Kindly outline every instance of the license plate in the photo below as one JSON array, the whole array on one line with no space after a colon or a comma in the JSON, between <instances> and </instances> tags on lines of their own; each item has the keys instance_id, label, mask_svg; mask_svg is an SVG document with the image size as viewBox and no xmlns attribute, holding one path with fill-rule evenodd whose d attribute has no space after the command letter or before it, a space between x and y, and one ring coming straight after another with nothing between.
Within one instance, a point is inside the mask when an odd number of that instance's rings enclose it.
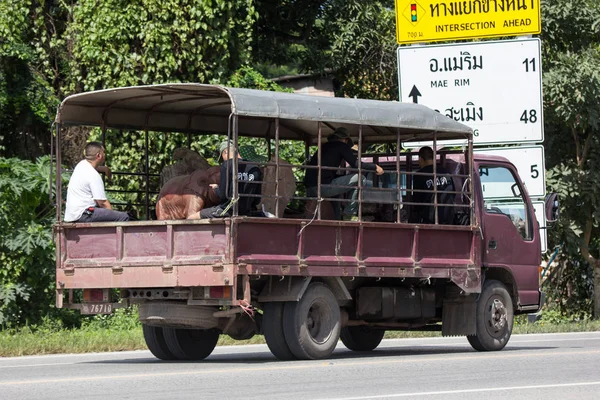
<instances>
[{"instance_id":1,"label":"license plate","mask_svg":"<svg viewBox=\"0 0 600 400\"><path fill-rule=\"evenodd\" d=\"M113 303L83 303L81 307L81 314L111 314L113 309Z\"/></svg>"}]
</instances>

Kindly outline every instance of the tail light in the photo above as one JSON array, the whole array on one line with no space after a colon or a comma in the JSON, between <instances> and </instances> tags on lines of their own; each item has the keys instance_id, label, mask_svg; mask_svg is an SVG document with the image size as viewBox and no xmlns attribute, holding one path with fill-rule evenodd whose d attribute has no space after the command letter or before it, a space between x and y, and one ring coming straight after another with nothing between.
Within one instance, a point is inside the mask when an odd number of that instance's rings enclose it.
<instances>
[{"instance_id":1,"label":"tail light","mask_svg":"<svg viewBox=\"0 0 600 400\"><path fill-rule=\"evenodd\" d=\"M87 303L96 302L109 302L109 289L83 289L83 301Z\"/></svg>"},{"instance_id":2,"label":"tail light","mask_svg":"<svg viewBox=\"0 0 600 400\"><path fill-rule=\"evenodd\" d=\"M209 288L209 298L226 299L231 298L231 286L213 286Z\"/></svg>"}]
</instances>

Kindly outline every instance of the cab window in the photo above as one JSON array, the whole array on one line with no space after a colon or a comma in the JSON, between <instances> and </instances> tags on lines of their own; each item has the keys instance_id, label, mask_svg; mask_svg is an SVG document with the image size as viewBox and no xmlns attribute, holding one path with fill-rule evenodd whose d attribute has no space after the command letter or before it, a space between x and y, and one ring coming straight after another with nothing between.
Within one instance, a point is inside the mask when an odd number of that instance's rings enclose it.
<instances>
[{"instance_id":1,"label":"cab window","mask_svg":"<svg viewBox=\"0 0 600 400\"><path fill-rule=\"evenodd\" d=\"M523 196L523 192L520 184L513 174L508 168L497 166L479 166L479 175L482 188L485 212L489 214L501 214L507 216L513 224L521 236L526 240L533 240L533 226L531 216Z\"/></svg>"}]
</instances>

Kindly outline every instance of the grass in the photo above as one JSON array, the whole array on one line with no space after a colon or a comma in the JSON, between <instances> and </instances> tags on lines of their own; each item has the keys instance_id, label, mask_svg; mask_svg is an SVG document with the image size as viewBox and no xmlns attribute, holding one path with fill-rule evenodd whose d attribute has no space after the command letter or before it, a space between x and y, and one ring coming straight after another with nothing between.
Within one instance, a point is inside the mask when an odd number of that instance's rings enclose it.
<instances>
[{"instance_id":1,"label":"grass","mask_svg":"<svg viewBox=\"0 0 600 400\"><path fill-rule=\"evenodd\" d=\"M141 328L132 315L127 315L119 322L106 323L110 319L97 319L79 329L63 329L52 326L47 326L0 331L0 357L65 353L77 353L140 350L146 348ZM587 320L576 322L539 321L530 325L524 317L517 317L512 334L600 331L600 321ZM402 338L435 337L442 335L438 332L419 332L387 331L385 338ZM256 336L249 340L237 341L223 334L217 345L252 344L264 343L263 336Z\"/></svg>"}]
</instances>

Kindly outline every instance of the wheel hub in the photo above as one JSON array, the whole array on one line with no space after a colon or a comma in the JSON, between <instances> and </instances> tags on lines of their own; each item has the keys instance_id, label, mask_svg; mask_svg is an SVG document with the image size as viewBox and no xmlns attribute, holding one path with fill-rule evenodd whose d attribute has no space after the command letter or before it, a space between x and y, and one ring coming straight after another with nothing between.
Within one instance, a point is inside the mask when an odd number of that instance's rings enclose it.
<instances>
[{"instance_id":1,"label":"wheel hub","mask_svg":"<svg viewBox=\"0 0 600 400\"><path fill-rule=\"evenodd\" d=\"M504 329L507 323L507 311L502 301L498 299L494 299L491 305L491 310L490 321L493 328L497 331Z\"/></svg>"},{"instance_id":2,"label":"wheel hub","mask_svg":"<svg viewBox=\"0 0 600 400\"><path fill-rule=\"evenodd\" d=\"M318 343L325 343L328 339L331 333L331 324L327 317L328 314L326 305L316 302L310 307L306 320L306 325L309 333L313 340Z\"/></svg>"}]
</instances>

